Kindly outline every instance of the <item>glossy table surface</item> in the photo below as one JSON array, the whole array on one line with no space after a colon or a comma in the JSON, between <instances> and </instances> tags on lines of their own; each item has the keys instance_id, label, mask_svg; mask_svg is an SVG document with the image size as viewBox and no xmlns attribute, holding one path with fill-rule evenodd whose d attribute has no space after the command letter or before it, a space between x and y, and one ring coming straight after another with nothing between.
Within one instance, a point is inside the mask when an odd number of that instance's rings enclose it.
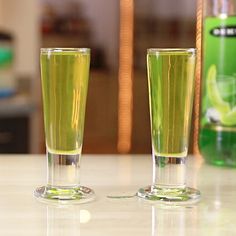
<instances>
[{"instance_id":1,"label":"glossy table surface","mask_svg":"<svg viewBox=\"0 0 236 236\"><path fill-rule=\"evenodd\" d=\"M189 157L187 165L187 185L200 189L202 194L201 202L196 205L186 207L168 206L160 206L134 197L118 199L107 198L107 196L133 196L138 188L150 184L152 175L151 170L152 164L150 155L82 155L81 183L94 189L97 197L94 202L66 207L58 207L38 202L33 196L33 192L36 187L45 183L46 177L46 158L41 155L0 155L0 235L6 236L10 235L25 236L105 236L127 236L148 236L171 235L175 236L236 235L236 169L220 168L207 165L200 158Z\"/></svg>"}]
</instances>

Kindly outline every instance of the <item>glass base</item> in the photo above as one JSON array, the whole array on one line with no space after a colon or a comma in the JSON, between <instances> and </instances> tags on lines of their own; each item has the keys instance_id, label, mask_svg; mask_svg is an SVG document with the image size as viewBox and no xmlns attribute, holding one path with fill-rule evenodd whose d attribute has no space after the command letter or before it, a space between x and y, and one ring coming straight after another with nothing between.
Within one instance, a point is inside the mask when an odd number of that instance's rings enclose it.
<instances>
[{"instance_id":1,"label":"glass base","mask_svg":"<svg viewBox=\"0 0 236 236\"><path fill-rule=\"evenodd\" d=\"M77 204L89 202L94 200L95 198L95 194L93 190L87 187L82 186L71 188L59 188L53 187L44 186L37 188L34 193L34 195L39 201L47 203L58 204Z\"/></svg>"},{"instance_id":2,"label":"glass base","mask_svg":"<svg viewBox=\"0 0 236 236\"><path fill-rule=\"evenodd\" d=\"M185 205L197 203L200 199L200 191L192 188L187 187L185 188L159 188L155 186L147 186L149 187L139 189L137 196L144 199L159 203L171 205Z\"/></svg>"}]
</instances>

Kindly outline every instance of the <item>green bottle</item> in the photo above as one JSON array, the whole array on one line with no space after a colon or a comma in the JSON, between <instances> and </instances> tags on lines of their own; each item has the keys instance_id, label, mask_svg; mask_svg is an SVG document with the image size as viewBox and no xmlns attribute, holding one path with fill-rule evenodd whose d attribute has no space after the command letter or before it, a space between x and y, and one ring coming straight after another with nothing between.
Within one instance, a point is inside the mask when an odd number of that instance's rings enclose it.
<instances>
[{"instance_id":1,"label":"green bottle","mask_svg":"<svg viewBox=\"0 0 236 236\"><path fill-rule=\"evenodd\" d=\"M202 43L203 47L202 56L202 69L201 114L199 140L199 148L202 155L208 163L220 166L227 166L236 167L236 0L205 0L203 5L204 9L203 28L203 39Z\"/></svg>"}]
</instances>

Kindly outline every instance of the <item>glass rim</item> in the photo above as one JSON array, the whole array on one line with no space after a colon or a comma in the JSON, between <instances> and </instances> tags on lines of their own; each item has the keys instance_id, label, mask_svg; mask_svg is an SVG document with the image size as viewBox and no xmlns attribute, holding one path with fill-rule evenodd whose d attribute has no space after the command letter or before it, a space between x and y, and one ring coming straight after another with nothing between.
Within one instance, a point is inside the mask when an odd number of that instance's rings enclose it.
<instances>
[{"instance_id":1,"label":"glass rim","mask_svg":"<svg viewBox=\"0 0 236 236\"><path fill-rule=\"evenodd\" d=\"M162 54L168 53L166 54L173 53L183 53L196 54L197 49L195 48L148 48L147 51L148 54L153 54L164 53Z\"/></svg>"},{"instance_id":2,"label":"glass rim","mask_svg":"<svg viewBox=\"0 0 236 236\"><path fill-rule=\"evenodd\" d=\"M55 52L75 52L88 53L92 50L89 48L68 48L64 47L66 48L54 47L56 48L40 48L40 52L42 53Z\"/></svg>"}]
</instances>

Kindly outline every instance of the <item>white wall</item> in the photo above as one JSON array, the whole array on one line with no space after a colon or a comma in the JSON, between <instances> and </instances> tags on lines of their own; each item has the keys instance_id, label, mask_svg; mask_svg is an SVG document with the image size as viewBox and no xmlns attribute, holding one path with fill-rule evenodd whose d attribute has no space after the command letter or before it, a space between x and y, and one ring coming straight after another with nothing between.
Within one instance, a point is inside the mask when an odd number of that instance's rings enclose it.
<instances>
[{"instance_id":1,"label":"white wall","mask_svg":"<svg viewBox=\"0 0 236 236\"><path fill-rule=\"evenodd\" d=\"M2 0L0 2L0 25L1 27L2 17Z\"/></svg>"},{"instance_id":2,"label":"white wall","mask_svg":"<svg viewBox=\"0 0 236 236\"><path fill-rule=\"evenodd\" d=\"M38 70L39 38L39 25L40 9L39 0L0 0L0 25L1 29L4 29L13 33L15 40L14 47L15 45L15 71L18 76L25 76L34 77L38 74Z\"/></svg>"}]
</instances>

